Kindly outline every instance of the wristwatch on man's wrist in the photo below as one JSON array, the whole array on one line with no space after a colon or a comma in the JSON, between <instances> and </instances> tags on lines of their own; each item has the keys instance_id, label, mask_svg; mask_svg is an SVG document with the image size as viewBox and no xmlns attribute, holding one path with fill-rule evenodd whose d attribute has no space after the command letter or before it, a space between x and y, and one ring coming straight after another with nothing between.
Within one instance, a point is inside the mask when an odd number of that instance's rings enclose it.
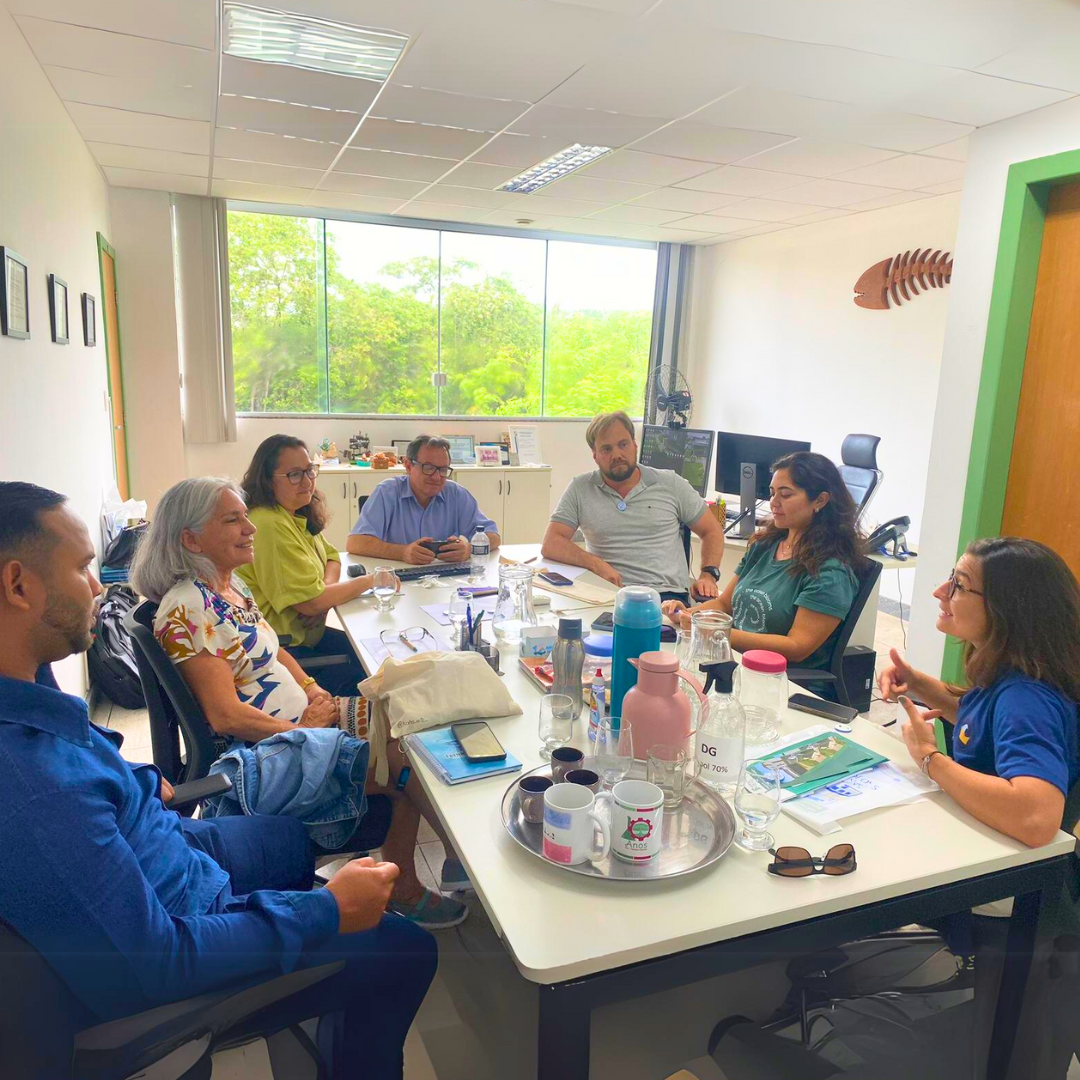
<instances>
[{"instance_id":1,"label":"wristwatch on man's wrist","mask_svg":"<svg viewBox=\"0 0 1080 1080\"><path fill-rule=\"evenodd\" d=\"M720 575L720 571L718 567L710 565L706 566L702 566L701 571L702 576L706 573L713 577L714 581L718 582Z\"/></svg>"}]
</instances>

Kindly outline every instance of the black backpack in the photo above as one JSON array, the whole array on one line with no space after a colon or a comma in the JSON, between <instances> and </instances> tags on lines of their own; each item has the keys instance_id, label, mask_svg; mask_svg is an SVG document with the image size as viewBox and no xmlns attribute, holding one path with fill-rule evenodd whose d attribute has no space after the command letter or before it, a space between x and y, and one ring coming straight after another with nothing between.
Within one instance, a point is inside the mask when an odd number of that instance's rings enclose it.
<instances>
[{"instance_id":1,"label":"black backpack","mask_svg":"<svg viewBox=\"0 0 1080 1080\"><path fill-rule=\"evenodd\" d=\"M139 601L135 593L127 586L117 584L109 588L101 605L95 622L93 643L88 654L88 664L92 680L111 701L127 709L141 709L147 707L139 676L131 640L123 624L124 616L137 606Z\"/></svg>"}]
</instances>

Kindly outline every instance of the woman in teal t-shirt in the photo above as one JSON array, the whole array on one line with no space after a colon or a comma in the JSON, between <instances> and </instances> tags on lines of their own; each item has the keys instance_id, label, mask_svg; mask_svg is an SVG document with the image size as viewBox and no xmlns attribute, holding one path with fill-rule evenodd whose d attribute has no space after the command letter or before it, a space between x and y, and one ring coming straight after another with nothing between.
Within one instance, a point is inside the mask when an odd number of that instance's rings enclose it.
<instances>
[{"instance_id":1,"label":"woman in teal t-shirt","mask_svg":"<svg viewBox=\"0 0 1080 1080\"><path fill-rule=\"evenodd\" d=\"M803 450L783 457L773 465L770 508L774 519L754 537L721 597L690 609L677 600L663 604L664 614L689 626L689 615L698 610L719 609L733 616L731 643L734 650L765 649L780 653L793 665L822 668L827 664L839 627L850 608L858 588L855 568L861 559L854 502L835 465L823 455Z\"/></svg>"}]
</instances>

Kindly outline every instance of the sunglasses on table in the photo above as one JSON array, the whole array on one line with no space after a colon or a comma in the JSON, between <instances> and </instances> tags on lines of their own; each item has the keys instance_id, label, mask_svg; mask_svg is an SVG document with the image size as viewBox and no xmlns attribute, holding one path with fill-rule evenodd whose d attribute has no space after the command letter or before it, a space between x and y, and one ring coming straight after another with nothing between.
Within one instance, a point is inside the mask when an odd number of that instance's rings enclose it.
<instances>
[{"instance_id":1,"label":"sunglasses on table","mask_svg":"<svg viewBox=\"0 0 1080 1080\"><path fill-rule=\"evenodd\" d=\"M318 477L320 469L319 465L312 465L305 469L296 468L283 473L277 473L273 475L283 476L294 486L299 485L305 476L309 479L314 480Z\"/></svg>"},{"instance_id":2,"label":"sunglasses on table","mask_svg":"<svg viewBox=\"0 0 1080 1080\"><path fill-rule=\"evenodd\" d=\"M768 872L779 876L790 877L805 877L817 874L825 874L831 876L841 876L853 872L857 867L854 847L848 843L834 846L828 850L824 858L812 856L805 848L788 846L768 850L774 857L773 863L768 866Z\"/></svg>"}]
</instances>

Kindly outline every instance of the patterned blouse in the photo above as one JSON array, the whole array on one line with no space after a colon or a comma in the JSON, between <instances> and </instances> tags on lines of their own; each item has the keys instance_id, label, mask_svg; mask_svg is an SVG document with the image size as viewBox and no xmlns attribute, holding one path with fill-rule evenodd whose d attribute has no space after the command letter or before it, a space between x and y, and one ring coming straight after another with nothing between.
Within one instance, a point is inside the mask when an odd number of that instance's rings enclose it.
<instances>
[{"instance_id":1,"label":"patterned blouse","mask_svg":"<svg viewBox=\"0 0 1080 1080\"><path fill-rule=\"evenodd\" d=\"M154 620L155 635L172 662L178 665L203 651L229 661L238 698L278 719L298 722L308 706L307 696L289 671L278 659L279 637L262 616L246 586L234 577L233 586L246 598L246 607L235 606L201 580L190 580L178 583L163 597Z\"/></svg>"}]
</instances>

